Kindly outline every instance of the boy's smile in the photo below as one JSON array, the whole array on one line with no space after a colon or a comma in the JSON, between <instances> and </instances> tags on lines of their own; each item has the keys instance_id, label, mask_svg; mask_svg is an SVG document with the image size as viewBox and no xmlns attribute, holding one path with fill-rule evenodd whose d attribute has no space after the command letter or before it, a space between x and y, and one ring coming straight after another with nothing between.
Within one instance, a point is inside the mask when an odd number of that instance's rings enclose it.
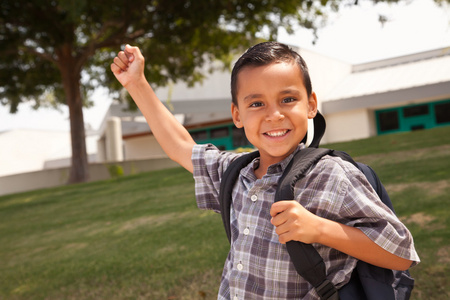
<instances>
[{"instance_id":1,"label":"boy's smile","mask_svg":"<svg viewBox=\"0 0 450 300\"><path fill-rule=\"evenodd\" d=\"M255 67L244 67L237 76L237 106L232 103L232 116L237 127L243 128L248 139L260 152L260 171L264 174L270 165L279 162L291 154L296 148L307 132L307 120L314 117L317 111L317 101L314 93L308 98L307 92L303 82L301 71L295 63L285 62L277 62L266 65Z\"/></svg>"}]
</instances>

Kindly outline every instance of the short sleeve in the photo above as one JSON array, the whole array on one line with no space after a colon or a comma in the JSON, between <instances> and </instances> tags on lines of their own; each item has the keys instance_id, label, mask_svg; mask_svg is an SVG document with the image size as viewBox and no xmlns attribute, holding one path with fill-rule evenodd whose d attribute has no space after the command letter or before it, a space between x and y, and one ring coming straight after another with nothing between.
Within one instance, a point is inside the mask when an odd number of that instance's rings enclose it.
<instances>
[{"instance_id":1,"label":"short sleeve","mask_svg":"<svg viewBox=\"0 0 450 300\"><path fill-rule=\"evenodd\" d=\"M376 193L368 182L363 174L357 170L357 174L348 178L350 182L341 208L341 212L350 212L350 215L357 216L357 218L352 220L348 217L349 225L353 226L361 230L367 236L379 246L387 251L405 259L413 260L416 263L421 262L415 248L413 238L410 232L407 228L391 210L381 201Z\"/></svg>"},{"instance_id":2,"label":"short sleeve","mask_svg":"<svg viewBox=\"0 0 450 300\"><path fill-rule=\"evenodd\" d=\"M216 212L220 212L220 206L218 197L222 175L228 166L230 162L240 155L235 153L220 151L218 148L211 144L207 144L203 145L195 145L193 149L192 158L193 167L194 167L193 175L195 182L195 191L197 206L201 209L212 210Z\"/></svg>"},{"instance_id":3,"label":"short sleeve","mask_svg":"<svg viewBox=\"0 0 450 300\"><path fill-rule=\"evenodd\" d=\"M346 225L358 228L375 243L384 249L400 257L416 262L420 261L415 249L412 234L398 218L380 199L362 172L350 163L344 161L336 157L324 156L312 170L304 183L295 187L299 193L299 200L307 209L320 216Z\"/></svg>"}]
</instances>

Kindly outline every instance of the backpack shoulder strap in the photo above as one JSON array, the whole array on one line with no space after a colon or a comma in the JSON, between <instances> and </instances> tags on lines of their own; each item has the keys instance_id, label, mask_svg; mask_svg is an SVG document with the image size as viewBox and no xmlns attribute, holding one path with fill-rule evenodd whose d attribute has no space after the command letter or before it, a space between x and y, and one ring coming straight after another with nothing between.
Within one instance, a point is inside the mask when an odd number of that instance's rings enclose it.
<instances>
[{"instance_id":1,"label":"backpack shoulder strap","mask_svg":"<svg viewBox=\"0 0 450 300\"><path fill-rule=\"evenodd\" d=\"M229 242L231 242L230 211L232 199L232 194L233 188L236 182L242 168L246 166L257 157L259 156L259 152L255 151L241 156L232 161L224 173L220 185L219 198L221 209L221 214L226 233L228 238Z\"/></svg>"},{"instance_id":2,"label":"backpack shoulder strap","mask_svg":"<svg viewBox=\"0 0 450 300\"><path fill-rule=\"evenodd\" d=\"M296 241L290 241L286 243L286 247L297 273L314 286L321 299L338 299L338 292L334 285L327 279L325 263L320 255L312 245ZM297 181L301 180L307 173L308 170L314 165L324 156L333 152L333 150L321 148L305 148L295 154L293 158L286 168L278 183L278 187L275 197L275 201L290 200L294 200L294 187Z\"/></svg>"},{"instance_id":3,"label":"backpack shoulder strap","mask_svg":"<svg viewBox=\"0 0 450 300\"><path fill-rule=\"evenodd\" d=\"M290 162L287 166L278 182L278 187L275 196L275 202L285 200L293 200L294 187L297 181L301 179L305 176L307 171L314 165L324 156L328 154L332 154L334 151L329 149L321 148L304 148L296 153Z\"/></svg>"}]
</instances>

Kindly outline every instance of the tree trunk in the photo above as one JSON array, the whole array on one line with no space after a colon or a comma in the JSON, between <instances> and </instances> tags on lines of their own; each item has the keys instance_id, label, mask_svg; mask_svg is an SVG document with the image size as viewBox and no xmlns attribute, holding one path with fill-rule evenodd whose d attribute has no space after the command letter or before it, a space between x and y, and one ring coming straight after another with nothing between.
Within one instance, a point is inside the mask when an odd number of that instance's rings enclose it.
<instances>
[{"instance_id":1,"label":"tree trunk","mask_svg":"<svg viewBox=\"0 0 450 300\"><path fill-rule=\"evenodd\" d=\"M72 152L70 174L68 184L73 183L86 182L89 178L88 162L86 146L86 138L85 133L83 112L82 108L83 106L80 91L80 85L79 81L73 81L71 89L74 93L72 95L67 97L67 100L69 108Z\"/></svg>"},{"instance_id":2,"label":"tree trunk","mask_svg":"<svg viewBox=\"0 0 450 300\"><path fill-rule=\"evenodd\" d=\"M86 141L83 112L83 103L80 88L81 68L72 56L70 47L65 48L67 49L62 49L59 56L59 68L61 72L66 99L69 110L71 137L71 143L72 153L70 174L68 182L69 184L74 183L86 182L89 178L88 163L86 147Z\"/></svg>"}]
</instances>

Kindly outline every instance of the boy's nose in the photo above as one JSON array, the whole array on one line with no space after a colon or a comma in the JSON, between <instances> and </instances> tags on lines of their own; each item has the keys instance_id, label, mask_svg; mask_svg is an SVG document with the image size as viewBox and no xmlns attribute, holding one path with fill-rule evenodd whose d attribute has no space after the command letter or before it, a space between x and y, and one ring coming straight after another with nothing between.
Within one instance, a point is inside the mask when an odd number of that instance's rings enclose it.
<instances>
[{"instance_id":1,"label":"boy's nose","mask_svg":"<svg viewBox=\"0 0 450 300\"><path fill-rule=\"evenodd\" d=\"M284 115L281 110L277 107L273 107L275 108L269 109L266 119L268 121L278 121L283 120L285 116Z\"/></svg>"}]
</instances>

